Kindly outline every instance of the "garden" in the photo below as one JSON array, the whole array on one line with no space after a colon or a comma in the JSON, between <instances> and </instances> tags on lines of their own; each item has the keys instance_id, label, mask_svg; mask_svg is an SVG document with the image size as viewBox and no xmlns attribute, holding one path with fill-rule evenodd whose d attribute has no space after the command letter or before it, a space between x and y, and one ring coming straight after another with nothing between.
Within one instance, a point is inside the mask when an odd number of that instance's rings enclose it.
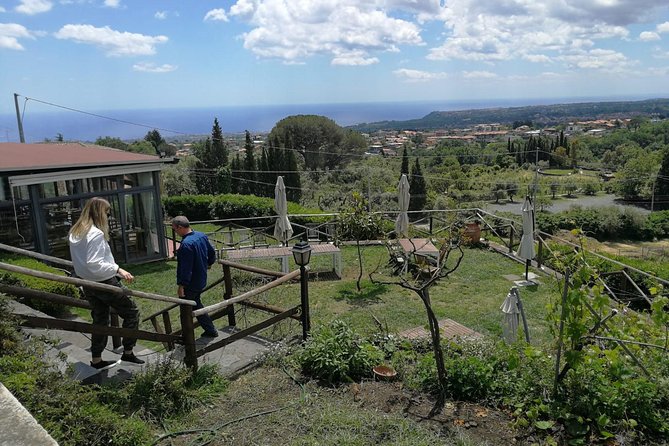
<instances>
[{"instance_id":1,"label":"garden","mask_svg":"<svg viewBox=\"0 0 669 446\"><path fill-rule=\"evenodd\" d=\"M516 343L503 342L504 317L499 308L513 283L508 278L522 276L525 266L481 246L465 246L459 267L430 287L431 307L438 319L449 318L483 335L479 340L442 339L445 381L439 379L430 338L407 339L397 335L405 330L428 326L425 306L414 292L393 284L394 278L387 267L388 251L382 244L361 247L364 275L359 291L355 284L359 274L358 247L342 245L343 280L311 280L309 291L313 332L307 343L289 342L302 332L298 322L285 322L263 335L278 341L272 351L257 361L257 368L231 381L222 379L211 364L204 364L194 377L178 363L155 358L145 371L124 384L97 388L77 386L40 358L45 347L10 341L16 337L5 317L0 378L61 444L271 444L279 439L286 444L643 444L662 443L667 438L669 401L666 302L661 286L648 284L647 290L655 296L653 308L642 314L609 300L591 258L566 250L556 250L550 266L558 270L571 269L568 288L558 274L538 275L538 285L521 288L520 294L528 324L530 343L526 343L521 329ZM174 294L175 261L127 266L137 278L132 288L167 295ZM263 303L282 306L299 296L299 283L280 287L258 297ZM235 277L235 295L259 285L258 279L240 271ZM392 381L373 375L372 367L383 364L398 372ZM240 307L238 324L252 324L257 315ZM161 305L139 299L142 316L157 311ZM204 295L205 305L221 299L213 289ZM211 270L210 282L220 277L220 269ZM324 259L314 258L313 270L317 270ZM149 346L160 352L161 344Z\"/></svg>"}]
</instances>

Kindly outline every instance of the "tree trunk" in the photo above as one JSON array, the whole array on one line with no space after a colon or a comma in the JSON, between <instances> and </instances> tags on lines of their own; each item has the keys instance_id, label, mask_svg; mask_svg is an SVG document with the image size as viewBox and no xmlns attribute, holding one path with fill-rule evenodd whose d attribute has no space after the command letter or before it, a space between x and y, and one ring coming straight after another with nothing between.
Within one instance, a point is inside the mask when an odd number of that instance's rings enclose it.
<instances>
[{"instance_id":1,"label":"tree trunk","mask_svg":"<svg viewBox=\"0 0 669 446\"><path fill-rule=\"evenodd\" d=\"M441 339L437 316L432 311L428 288L423 288L418 293L425 306L428 318L430 331L437 370L438 390L437 401L430 414L433 415L441 411L445 402L446 376L446 371L444 361L443 351L441 347Z\"/></svg>"}]
</instances>

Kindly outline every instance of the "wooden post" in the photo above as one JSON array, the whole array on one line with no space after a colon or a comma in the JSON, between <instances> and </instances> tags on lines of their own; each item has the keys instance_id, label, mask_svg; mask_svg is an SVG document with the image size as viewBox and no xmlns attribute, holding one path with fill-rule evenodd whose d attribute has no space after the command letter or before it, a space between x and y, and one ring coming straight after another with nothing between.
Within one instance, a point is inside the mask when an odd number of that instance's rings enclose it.
<instances>
[{"instance_id":1,"label":"wooden post","mask_svg":"<svg viewBox=\"0 0 669 446\"><path fill-rule=\"evenodd\" d=\"M110 316L111 322L111 326L114 327L120 327L119 321L119 317L117 313L111 313ZM122 342L121 337L117 336L112 336L112 344L114 349L115 349L119 348L122 344Z\"/></svg>"},{"instance_id":2,"label":"wooden post","mask_svg":"<svg viewBox=\"0 0 669 446\"><path fill-rule=\"evenodd\" d=\"M511 225L509 227L509 246L508 251L509 253L513 253L514 235L514 227L515 226Z\"/></svg>"},{"instance_id":3,"label":"wooden post","mask_svg":"<svg viewBox=\"0 0 669 446\"><path fill-rule=\"evenodd\" d=\"M301 312L303 335L303 340L307 341L306 340L309 334L310 330L310 314L308 292L308 269L304 266L300 266L301 299Z\"/></svg>"},{"instance_id":4,"label":"wooden post","mask_svg":"<svg viewBox=\"0 0 669 446\"><path fill-rule=\"evenodd\" d=\"M170 334L172 333L171 319L170 318L169 312L164 312L163 315L163 321L165 328L165 333ZM167 347L168 351L174 350L175 346L173 341L167 343Z\"/></svg>"},{"instance_id":5,"label":"wooden post","mask_svg":"<svg viewBox=\"0 0 669 446\"><path fill-rule=\"evenodd\" d=\"M431 237L433 234L433 217L431 214L429 217L429 233Z\"/></svg>"},{"instance_id":6,"label":"wooden post","mask_svg":"<svg viewBox=\"0 0 669 446\"><path fill-rule=\"evenodd\" d=\"M181 332L184 348L184 363L191 368L193 372L197 371L198 366L196 352L193 316L193 308L189 305L181 304L180 307Z\"/></svg>"},{"instance_id":7,"label":"wooden post","mask_svg":"<svg viewBox=\"0 0 669 446\"><path fill-rule=\"evenodd\" d=\"M231 274L231 269L229 265L223 264L224 281L224 285L225 289L224 294L224 299L226 300L232 298L233 292L233 284ZM228 308L228 320L229 326L236 326L236 320L234 310L234 306L230 305Z\"/></svg>"},{"instance_id":8,"label":"wooden post","mask_svg":"<svg viewBox=\"0 0 669 446\"><path fill-rule=\"evenodd\" d=\"M540 269L542 268L543 258L543 245L544 241L541 237L537 235L538 249L537 257L536 258L537 264L537 268Z\"/></svg>"}]
</instances>

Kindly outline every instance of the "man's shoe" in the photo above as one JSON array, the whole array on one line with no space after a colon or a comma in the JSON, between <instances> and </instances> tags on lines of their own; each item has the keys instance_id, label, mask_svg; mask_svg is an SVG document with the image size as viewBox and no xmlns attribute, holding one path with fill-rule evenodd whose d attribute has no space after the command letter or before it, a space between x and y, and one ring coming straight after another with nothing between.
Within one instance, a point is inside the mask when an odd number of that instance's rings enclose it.
<instances>
[{"instance_id":1,"label":"man's shoe","mask_svg":"<svg viewBox=\"0 0 669 446\"><path fill-rule=\"evenodd\" d=\"M201 336L203 338L215 338L219 336L218 332L209 332L205 331Z\"/></svg>"},{"instance_id":2,"label":"man's shoe","mask_svg":"<svg viewBox=\"0 0 669 446\"><path fill-rule=\"evenodd\" d=\"M100 371L109 369L119 364L121 360L112 361L108 361L102 360L99 362L95 363L91 362L90 365L94 368Z\"/></svg>"},{"instance_id":3,"label":"man's shoe","mask_svg":"<svg viewBox=\"0 0 669 446\"><path fill-rule=\"evenodd\" d=\"M137 364L143 364L146 362L143 360L138 358L132 353L129 354L123 353L121 357L121 361L129 362Z\"/></svg>"}]
</instances>

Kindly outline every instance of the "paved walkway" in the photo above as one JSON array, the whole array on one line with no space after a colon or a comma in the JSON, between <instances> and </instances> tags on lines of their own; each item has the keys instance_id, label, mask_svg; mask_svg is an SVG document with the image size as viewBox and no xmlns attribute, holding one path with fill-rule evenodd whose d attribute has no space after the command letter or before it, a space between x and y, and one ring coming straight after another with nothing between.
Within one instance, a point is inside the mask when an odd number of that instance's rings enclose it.
<instances>
[{"instance_id":1,"label":"paved walkway","mask_svg":"<svg viewBox=\"0 0 669 446\"><path fill-rule=\"evenodd\" d=\"M479 339L483 337L483 335L473 330L450 319L443 319L438 322L442 335L447 339L454 341L461 339L469 340L474 339ZM430 332L421 326L403 331L404 332L399 333L399 336L406 339L420 339L427 338L430 336Z\"/></svg>"}]
</instances>

